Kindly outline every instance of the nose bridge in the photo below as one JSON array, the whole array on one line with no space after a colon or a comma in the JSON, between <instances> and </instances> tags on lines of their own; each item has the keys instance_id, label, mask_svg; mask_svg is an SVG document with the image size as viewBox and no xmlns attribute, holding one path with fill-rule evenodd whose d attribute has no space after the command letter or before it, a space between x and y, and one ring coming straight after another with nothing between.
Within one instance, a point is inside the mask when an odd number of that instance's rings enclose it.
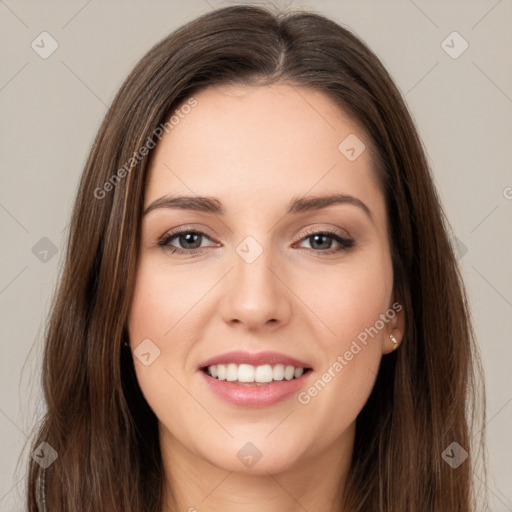
<instances>
[{"instance_id":1,"label":"nose bridge","mask_svg":"<svg viewBox=\"0 0 512 512\"><path fill-rule=\"evenodd\" d=\"M227 287L227 297L225 297L225 308L222 312L225 320L229 322L240 322L251 328L256 328L264 325L268 322L284 322L290 313L291 306L288 302L290 298L286 288L276 274L278 254L269 246L265 246L253 237L248 236L236 247L233 256L233 270L230 274L230 281Z\"/></svg>"}]
</instances>

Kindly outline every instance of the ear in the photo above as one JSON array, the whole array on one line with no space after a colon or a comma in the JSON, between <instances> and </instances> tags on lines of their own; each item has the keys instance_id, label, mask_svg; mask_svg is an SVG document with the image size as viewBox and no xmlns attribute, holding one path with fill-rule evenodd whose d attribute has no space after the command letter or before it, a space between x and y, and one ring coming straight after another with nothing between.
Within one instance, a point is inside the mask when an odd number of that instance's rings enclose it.
<instances>
[{"instance_id":1,"label":"ear","mask_svg":"<svg viewBox=\"0 0 512 512\"><path fill-rule=\"evenodd\" d=\"M398 348L402 341L405 330L405 309L401 301L395 300L390 306L386 314L389 319L385 329L385 338L383 341L383 355L392 352ZM396 339L397 343L395 344L392 340L390 334Z\"/></svg>"}]
</instances>

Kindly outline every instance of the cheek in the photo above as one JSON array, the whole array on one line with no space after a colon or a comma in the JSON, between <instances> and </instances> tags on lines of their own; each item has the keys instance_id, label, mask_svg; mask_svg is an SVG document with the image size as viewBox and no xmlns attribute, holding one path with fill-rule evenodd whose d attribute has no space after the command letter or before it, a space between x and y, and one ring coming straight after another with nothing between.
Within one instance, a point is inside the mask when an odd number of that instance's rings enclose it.
<instances>
[{"instance_id":1,"label":"cheek","mask_svg":"<svg viewBox=\"0 0 512 512\"><path fill-rule=\"evenodd\" d=\"M172 338L174 329L178 329L180 320L184 318L198 300L206 292L208 280L203 283L186 272L172 271L162 263L156 263L150 258L143 258L140 263L138 274L129 316L129 326L130 338L133 344L144 338L155 338L159 343L163 343Z\"/></svg>"},{"instance_id":2,"label":"cheek","mask_svg":"<svg viewBox=\"0 0 512 512\"><path fill-rule=\"evenodd\" d=\"M385 257L379 258L375 257L349 269L340 267L339 271L329 273L324 281L313 280L312 283L327 283L311 295L311 300L308 305L320 319L317 340L320 350L324 355L318 376L321 380L312 392L322 394L326 403L337 403L341 405L339 421L356 416L368 398L377 375L382 355L382 343L386 335L386 326L393 316L386 315L390 304L392 291L392 269L390 260Z\"/></svg>"},{"instance_id":3,"label":"cheek","mask_svg":"<svg viewBox=\"0 0 512 512\"><path fill-rule=\"evenodd\" d=\"M160 419L164 418L169 422L169 404L187 402L187 395L174 377L181 381L179 373L187 354L187 337L183 332L181 323L190 307L197 299L197 295L189 292L193 287L186 285L185 279L181 277L179 272L171 273L149 259L142 257L137 275L135 288L128 318L128 330L137 381L144 396L153 411ZM151 362L147 366L138 356L140 343L149 339L153 345L146 345L151 355ZM153 353L158 355L153 359Z\"/></svg>"},{"instance_id":4,"label":"cheek","mask_svg":"<svg viewBox=\"0 0 512 512\"><path fill-rule=\"evenodd\" d=\"M128 319L128 329L130 344L134 358L135 371L142 390L150 402L152 394L158 397L163 393L162 383L179 395L179 386L169 374L176 375L193 371L188 366L190 351L198 334L202 330L204 321L199 313L199 301L206 296L212 285L212 279L197 273L177 271L154 258L142 256L137 274L135 287ZM139 361L137 357L139 343L149 339L156 346L155 350L158 355L150 365L146 366Z\"/></svg>"},{"instance_id":5,"label":"cheek","mask_svg":"<svg viewBox=\"0 0 512 512\"><path fill-rule=\"evenodd\" d=\"M362 260L360 265L342 266L337 270L329 269L325 275L325 279L320 275L304 285L310 288L308 306L324 321L327 335L323 337L329 345L338 348L342 348L359 334L372 326L388 308L391 300L392 290L392 270L391 263L387 257L379 258Z\"/></svg>"}]
</instances>

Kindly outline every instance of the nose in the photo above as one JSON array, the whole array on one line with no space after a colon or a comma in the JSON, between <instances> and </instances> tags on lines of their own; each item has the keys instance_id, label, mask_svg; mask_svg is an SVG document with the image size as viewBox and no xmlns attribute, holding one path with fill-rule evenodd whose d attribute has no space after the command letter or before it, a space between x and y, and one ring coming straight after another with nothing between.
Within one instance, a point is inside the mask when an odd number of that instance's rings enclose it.
<instances>
[{"instance_id":1,"label":"nose","mask_svg":"<svg viewBox=\"0 0 512 512\"><path fill-rule=\"evenodd\" d=\"M243 325L248 331L269 330L277 329L288 322L293 312L291 300L293 295L287 286L277 264L275 255L272 255L270 250L265 250L252 262L235 252L232 259L234 268L226 277L223 296L220 306L220 314L226 323L234 325Z\"/></svg>"}]
</instances>

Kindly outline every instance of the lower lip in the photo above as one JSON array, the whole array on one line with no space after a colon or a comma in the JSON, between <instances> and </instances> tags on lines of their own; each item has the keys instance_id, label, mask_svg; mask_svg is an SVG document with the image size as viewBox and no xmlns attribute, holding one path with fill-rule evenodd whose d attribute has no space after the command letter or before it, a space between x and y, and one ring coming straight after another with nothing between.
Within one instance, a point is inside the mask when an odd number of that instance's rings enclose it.
<instances>
[{"instance_id":1,"label":"lower lip","mask_svg":"<svg viewBox=\"0 0 512 512\"><path fill-rule=\"evenodd\" d=\"M288 398L303 388L308 380L312 370L310 370L299 377L291 380L273 381L271 383L263 385L251 384L250 385L238 384L224 380L219 380L210 376L202 370L199 370L210 390L220 398L236 406L257 408L270 406L278 403Z\"/></svg>"}]
</instances>

